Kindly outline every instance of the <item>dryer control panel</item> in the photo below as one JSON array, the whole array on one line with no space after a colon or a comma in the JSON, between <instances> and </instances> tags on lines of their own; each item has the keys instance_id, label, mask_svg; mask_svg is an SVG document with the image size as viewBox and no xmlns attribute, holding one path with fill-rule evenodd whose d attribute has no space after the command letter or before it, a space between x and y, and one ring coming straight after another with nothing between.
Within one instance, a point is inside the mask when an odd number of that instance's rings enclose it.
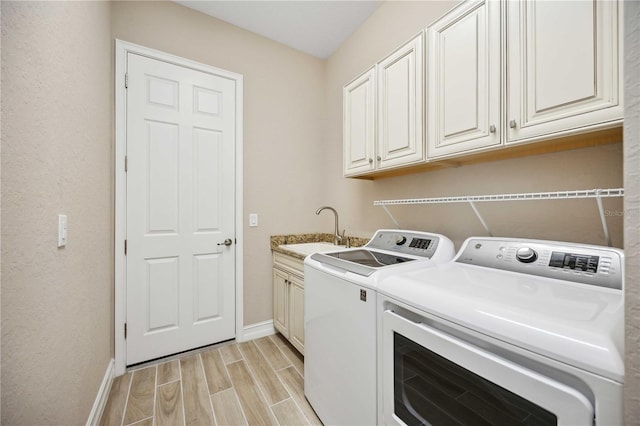
<instances>
[{"instance_id":1,"label":"dryer control panel","mask_svg":"<svg viewBox=\"0 0 640 426\"><path fill-rule=\"evenodd\" d=\"M608 247L553 241L471 237L465 241L456 258L456 262L569 281L617 289L622 289L624 255L622 250Z\"/></svg>"}]
</instances>

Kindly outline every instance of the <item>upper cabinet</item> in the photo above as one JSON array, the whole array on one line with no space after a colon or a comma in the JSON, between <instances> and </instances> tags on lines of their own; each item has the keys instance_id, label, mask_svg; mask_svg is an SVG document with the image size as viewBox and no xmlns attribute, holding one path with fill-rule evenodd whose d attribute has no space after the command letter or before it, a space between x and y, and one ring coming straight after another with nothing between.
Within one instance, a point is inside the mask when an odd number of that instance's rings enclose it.
<instances>
[{"instance_id":1,"label":"upper cabinet","mask_svg":"<svg viewBox=\"0 0 640 426\"><path fill-rule=\"evenodd\" d=\"M423 37L419 35L345 86L343 90L343 128L344 172L345 176L353 176L377 170L382 170L424 161L425 157L423 129L424 110L423 105L424 94L423 79L424 68Z\"/></svg>"},{"instance_id":2,"label":"upper cabinet","mask_svg":"<svg viewBox=\"0 0 640 426\"><path fill-rule=\"evenodd\" d=\"M395 175L407 170L418 170L546 152L621 141L620 127L624 114L622 102L622 2L613 0L466 0L427 27L425 38L417 37L401 47L344 88L344 175L366 178Z\"/></svg>"},{"instance_id":3,"label":"upper cabinet","mask_svg":"<svg viewBox=\"0 0 640 426\"><path fill-rule=\"evenodd\" d=\"M375 140L375 95L376 91L375 66L352 81L343 88L343 141L344 175L354 175L374 170Z\"/></svg>"},{"instance_id":4,"label":"upper cabinet","mask_svg":"<svg viewBox=\"0 0 640 426\"><path fill-rule=\"evenodd\" d=\"M507 143L515 143L590 126L594 126L621 119L623 115L621 88L621 26L618 1L541 1L511 1L507 3L507 110Z\"/></svg>"},{"instance_id":5,"label":"upper cabinet","mask_svg":"<svg viewBox=\"0 0 640 426\"><path fill-rule=\"evenodd\" d=\"M419 162L424 159L423 116L424 118L423 101L423 36L418 36L383 60L377 65L378 85L377 104L378 108L377 145L377 167L381 169Z\"/></svg>"},{"instance_id":6,"label":"upper cabinet","mask_svg":"<svg viewBox=\"0 0 640 426\"><path fill-rule=\"evenodd\" d=\"M428 159L456 156L490 148L559 137L614 125L622 120L619 20L618 2L585 0L567 1L527 0L507 1L466 1L426 29L428 43L427 96Z\"/></svg>"},{"instance_id":7,"label":"upper cabinet","mask_svg":"<svg viewBox=\"0 0 640 426\"><path fill-rule=\"evenodd\" d=\"M443 17L427 29L428 51L427 80L428 84L427 111L428 152L430 158L442 156L501 144L500 107L501 79L501 3L494 1L466 2Z\"/></svg>"}]
</instances>

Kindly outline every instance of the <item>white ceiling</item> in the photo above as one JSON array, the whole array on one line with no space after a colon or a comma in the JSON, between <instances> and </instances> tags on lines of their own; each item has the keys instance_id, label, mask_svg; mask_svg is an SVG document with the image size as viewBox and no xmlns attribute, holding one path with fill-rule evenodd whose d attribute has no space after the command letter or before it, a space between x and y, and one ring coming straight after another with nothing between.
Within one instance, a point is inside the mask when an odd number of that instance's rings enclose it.
<instances>
[{"instance_id":1,"label":"white ceiling","mask_svg":"<svg viewBox=\"0 0 640 426\"><path fill-rule=\"evenodd\" d=\"M323 59L329 57L373 12L381 4L382 0L319 0L273 1L269 0L249 1L240 0L230 1L207 1L197 0L193 1L173 0L177 3L217 18L304 52Z\"/></svg>"}]
</instances>

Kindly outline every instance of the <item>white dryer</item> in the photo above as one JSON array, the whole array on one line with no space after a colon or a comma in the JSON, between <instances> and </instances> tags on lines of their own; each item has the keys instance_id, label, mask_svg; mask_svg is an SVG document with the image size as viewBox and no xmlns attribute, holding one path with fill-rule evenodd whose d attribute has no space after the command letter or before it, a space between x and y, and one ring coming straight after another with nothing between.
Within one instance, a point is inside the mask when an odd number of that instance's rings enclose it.
<instances>
[{"instance_id":1,"label":"white dryer","mask_svg":"<svg viewBox=\"0 0 640 426\"><path fill-rule=\"evenodd\" d=\"M622 394L624 376L623 347L623 271L624 257L621 249L550 241L474 237L466 240L453 262L422 270L417 269L385 278L379 284L379 351L381 424L398 425L436 424L489 425L502 424L581 425L619 425L623 423Z\"/></svg>"},{"instance_id":2,"label":"white dryer","mask_svg":"<svg viewBox=\"0 0 640 426\"><path fill-rule=\"evenodd\" d=\"M377 390L376 329L377 283L385 277L419 268L424 269L430 266L448 261L455 255L453 243L442 235L416 231L394 230L378 230L373 237L364 247L330 253L317 253L305 258L305 346L304 381L305 395L325 425L374 425L377 418Z\"/></svg>"}]
</instances>

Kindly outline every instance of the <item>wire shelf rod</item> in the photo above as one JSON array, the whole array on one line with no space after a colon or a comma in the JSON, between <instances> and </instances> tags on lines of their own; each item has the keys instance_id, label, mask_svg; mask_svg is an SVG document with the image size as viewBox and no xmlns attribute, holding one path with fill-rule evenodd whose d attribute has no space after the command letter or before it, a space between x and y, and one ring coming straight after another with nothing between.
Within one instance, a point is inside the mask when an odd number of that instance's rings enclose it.
<instances>
[{"instance_id":1,"label":"wire shelf rod","mask_svg":"<svg viewBox=\"0 0 640 426\"><path fill-rule=\"evenodd\" d=\"M439 204L452 203L486 202L507 201L520 201L553 200L589 198L621 197L624 196L624 188L615 188L613 189L602 189L580 190L549 192L526 193L464 196L459 196L428 198L385 200L374 201L374 205L378 206L393 205Z\"/></svg>"}]
</instances>

